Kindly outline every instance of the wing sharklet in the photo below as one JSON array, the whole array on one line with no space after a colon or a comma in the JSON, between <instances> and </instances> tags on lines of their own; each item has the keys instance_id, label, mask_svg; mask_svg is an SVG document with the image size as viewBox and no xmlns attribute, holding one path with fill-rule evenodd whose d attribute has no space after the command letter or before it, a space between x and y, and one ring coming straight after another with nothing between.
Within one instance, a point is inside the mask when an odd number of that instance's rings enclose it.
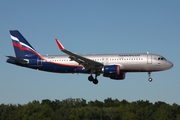
<instances>
[{"instance_id":1,"label":"wing sharklet","mask_svg":"<svg viewBox=\"0 0 180 120\"><path fill-rule=\"evenodd\" d=\"M58 46L60 50L64 50L64 48L62 44L60 43L58 39L55 39Z\"/></svg>"}]
</instances>

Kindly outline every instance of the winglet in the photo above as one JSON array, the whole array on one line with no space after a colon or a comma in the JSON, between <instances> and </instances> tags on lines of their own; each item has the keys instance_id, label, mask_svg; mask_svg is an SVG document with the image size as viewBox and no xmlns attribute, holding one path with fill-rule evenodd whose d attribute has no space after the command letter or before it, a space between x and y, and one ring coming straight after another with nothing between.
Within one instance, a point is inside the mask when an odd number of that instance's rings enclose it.
<instances>
[{"instance_id":1,"label":"winglet","mask_svg":"<svg viewBox=\"0 0 180 120\"><path fill-rule=\"evenodd\" d=\"M60 50L64 50L64 48L62 44L60 43L58 39L55 39L58 46Z\"/></svg>"}]
</instances>

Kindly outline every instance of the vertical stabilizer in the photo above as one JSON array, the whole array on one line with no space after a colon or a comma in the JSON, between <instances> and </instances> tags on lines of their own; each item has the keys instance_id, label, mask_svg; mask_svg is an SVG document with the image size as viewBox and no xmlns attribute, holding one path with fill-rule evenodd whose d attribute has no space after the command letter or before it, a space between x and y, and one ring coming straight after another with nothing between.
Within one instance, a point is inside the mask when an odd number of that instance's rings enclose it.
<instances>
[{"instance_id":1,"label":"vertical stabilizer","mask_svg":"<svg viewBox=\"0 0 180 120\"><path fill-rule=\"evenodd\" d=\"M22 35L18 30L10 30L10 36L12 40L12 42L17 59L18 58L39 58L37 57L41 58L41 55L37 52L36 51L28 42Z\"/></svg>"}]
</instances>

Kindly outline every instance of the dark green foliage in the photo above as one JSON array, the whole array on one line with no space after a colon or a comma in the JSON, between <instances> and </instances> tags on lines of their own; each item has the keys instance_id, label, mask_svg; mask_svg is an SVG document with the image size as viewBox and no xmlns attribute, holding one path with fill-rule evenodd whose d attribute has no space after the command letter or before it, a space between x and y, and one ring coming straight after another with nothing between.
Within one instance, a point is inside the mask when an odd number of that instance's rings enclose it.
<instances>
[{"instance_id":1,"label":"dark green foliage","mask_svg":"<svg viewBox=\"0 0 180 120\"><path fill-rule=\"evenodd\" d=\"M8 104L10 105L1 104L0 107L0 120L180 120L180 106L177 104L170 105L164 102L155 102L154 104L149 102L150 101L140 101L131 102L131 103L125 100L120 101L117 99L108 98L104 100L104 102L96 100L94 101L89 101L87 104L86 100L82 99L76 99L68 98L70 99L62 100L63 101L58 100L52 101L48 99L45 99L40 102L35 100L24 105L19 105L21 104L16 105Z\"/></svg>"}]
</instances>

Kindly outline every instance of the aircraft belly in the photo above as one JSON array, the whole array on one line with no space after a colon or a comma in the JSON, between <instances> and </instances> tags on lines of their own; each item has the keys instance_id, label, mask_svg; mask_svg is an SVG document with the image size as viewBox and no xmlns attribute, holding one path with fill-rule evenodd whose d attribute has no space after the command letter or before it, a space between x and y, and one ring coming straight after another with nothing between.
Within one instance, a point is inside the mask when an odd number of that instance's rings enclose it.
<instances>
[{"instance_id":1,"label":"aircraft belly","mask_svg":"<svg viewBox=\"0 0 180 120\"><path fill-rule=\"evenodd\" d=\"M39 67L39 71L40 70L51 72L64 73L74 73L74 69L75 69L73 66L63 65L55 63L43 62L42 66Z\"/></svg>"},{"instance_id":2,"label":"aircraft belly","mask_svg":"<svg viewBox=\"0 0 180 120\"><path fill-rule=\"evenodd\" d=\"M128 72L139 71L144 70L143 65L135 64L131 64L127 65L123 65L122 71L123 70L124 70Z\"/></svg>"},{"instance_id":3,"label":"aircraft belly","mask_svg":"<svg viewBox=\"0 0 180 120\"><path fill-rule=\"evenodd\" d=\"M141 62L133 62L129 63L123 64L122 70L126 71L127 72L145 72L150 70L151 69L151 65L148 64L144 62L140 63Z\"/></svg>"}]
</instances>

